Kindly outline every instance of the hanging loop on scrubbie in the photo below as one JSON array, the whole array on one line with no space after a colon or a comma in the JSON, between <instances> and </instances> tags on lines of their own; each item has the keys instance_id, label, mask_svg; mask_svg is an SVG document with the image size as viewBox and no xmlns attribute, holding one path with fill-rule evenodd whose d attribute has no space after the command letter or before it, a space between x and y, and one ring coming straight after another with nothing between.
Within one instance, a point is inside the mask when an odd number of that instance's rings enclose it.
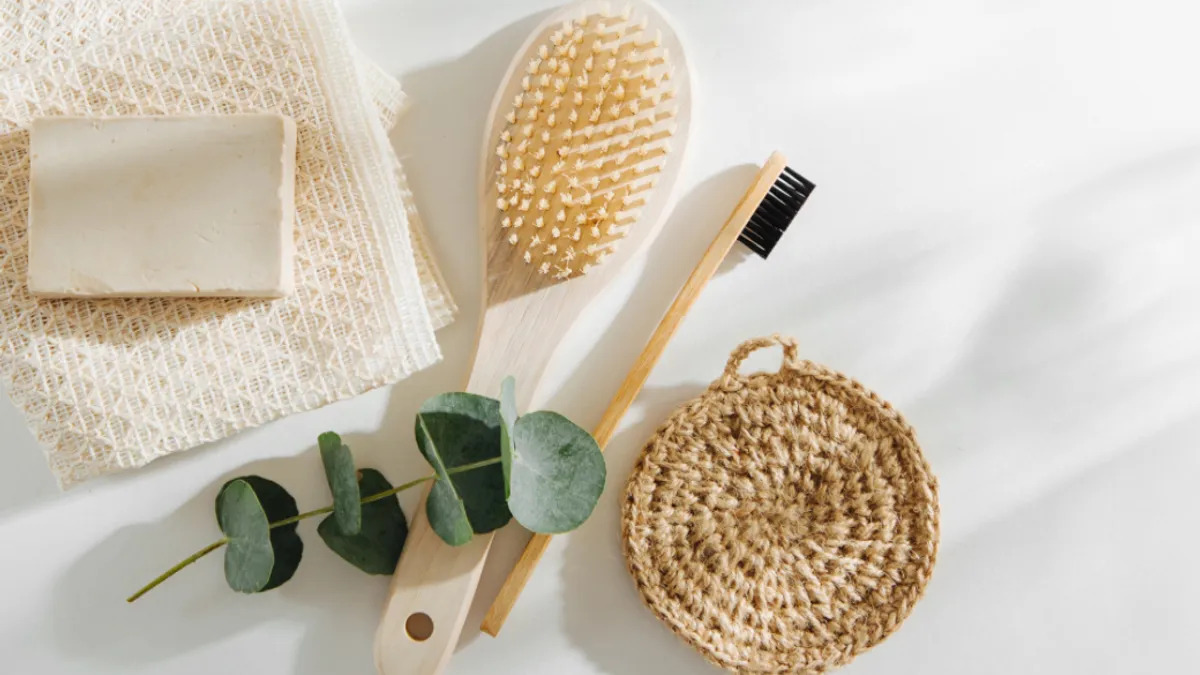
<instances>
[{"instance_id":1,"label":"hanging loop on scrubbie","mask_svg":"<svg viewBox=\"0 0 1200 675\"><path fill-rule=\"evenodd\" d=\"M758 350L775 346L782 346L784 357L780 370L787 369L796 369L800 367L801 361L798 354L798 343L794 338L777 334L771 336L751 339L740 344L731 354L724 371L726 377L738 377L740 368L746 359L754 352Z\"/></svg>"}]
</instances>

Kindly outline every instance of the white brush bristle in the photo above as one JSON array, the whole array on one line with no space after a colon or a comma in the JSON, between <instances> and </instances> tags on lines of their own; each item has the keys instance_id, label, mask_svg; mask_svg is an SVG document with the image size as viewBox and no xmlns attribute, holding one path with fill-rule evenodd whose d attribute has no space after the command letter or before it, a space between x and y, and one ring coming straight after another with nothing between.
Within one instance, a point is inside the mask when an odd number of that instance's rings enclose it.
<instances>
[{"instance_id":1,"label":"white brush bristle","mask_svg":"<svg viewBox=\"0 0 1200 675\"><path fill-rule=\"evenodd\" d=\"M553 30L531 58L498 140L496 155L497 208L502 212L505 237L539 273L555 279L570 279L598 266L633 224L657 181L654 175L662 170L674 130L675 102L670 60L661 33L647 18L626 8L615 14L605 11L565 22ZM524 218L536 225L521 229Z\"/></svg>"}]
</instances>

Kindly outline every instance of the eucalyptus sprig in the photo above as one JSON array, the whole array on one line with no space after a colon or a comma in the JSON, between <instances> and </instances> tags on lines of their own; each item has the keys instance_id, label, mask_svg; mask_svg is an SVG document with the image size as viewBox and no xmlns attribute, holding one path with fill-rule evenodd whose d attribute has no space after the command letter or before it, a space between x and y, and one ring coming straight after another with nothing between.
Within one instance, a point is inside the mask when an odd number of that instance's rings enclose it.
<instances>
[{"instance_id":1,"label":"eucalyptus sprig","mask_svg":"<svg viewBox=\"0 0 1200 675\"><path fill-rule=\"evenodd\" d=\"M426 401L416 415L415 432L418 448L434 472L394 487L375 469L356 469L351 452L336 433L326 432L318 438L319 450L334 504L300 514L294 499L281 485L260 476L242 476L224 483L216 498L216 519L223 537L185 558L128 598L130 603L212 552L225 547L224 571L228 585L237 592L256 593L276 588L292 578L303 555L303 543L297 531L300 521L325 514L316 531L327 546L341 557L368 574L392 574L401 555L409 527L395 495L428 482L434 483L425 504L430 527L447 543L458 547L476 535L499 529L513 519L535 533L557 534L575 529L589 518L604 488L606 471L599 447L591 435L560 414L542 411L518 415L515 403L515 384L510 376L502 383L500 400L461 392L441 394Z\"/></svg>"}]
</instances>

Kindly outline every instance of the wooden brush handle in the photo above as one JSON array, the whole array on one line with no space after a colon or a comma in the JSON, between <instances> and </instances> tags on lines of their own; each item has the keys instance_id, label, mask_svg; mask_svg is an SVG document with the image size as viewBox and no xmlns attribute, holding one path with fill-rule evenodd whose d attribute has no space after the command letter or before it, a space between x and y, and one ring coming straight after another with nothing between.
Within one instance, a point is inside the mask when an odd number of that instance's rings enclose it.
<instances>
[{"instance_id":1,"label":"wooden brush handle","mask_svg":"<svg viewBox=\"0 0 1200 675\"><path fill-rule=\"evenodd\" d=\"M451 657L461 635L493 537L492 533L475 535L469 543L455 548L443 542L429 524L423 500L411 518L409 533L387 597L375 644L376 669L380 675L436 675L442 672ZM530 295L485 308L471 372L464 390L486 396L497 397L503 377L511 374L517 379L517 407L526 409L556 345L556 338L562 331L550 329L545 322L551 318L573 322L572 308L560 305L562 292L557 290L553 296L533 300ZM522 335L522 350L511 349L510 341L513 335ZM541 313L532 311L534 306L548 310Z\"/></svg>"},{"instance_id":2,"label":"wooden brush handle","mask_svg":"<svg viewBox=\"0 0 1200 675\"><path fill-rule=\"evenodd\" d=\"M481 147L479 197L485 313L468 391L496 397L504 373L516 377L518 409L527 409L547 363L579 316L659 228L680 172L691 125L691 81L686 54L667 17L649 0L626 0L622 3L638 15L613 14L604 0L583 0L548 15L518 51L493 100ZM478 535L469 545L455 549L447 546L431 531L423 509L414 515L376 639L376 662L381 675L437 675L447 664L458 640L488 551L491 535ZM621 121L643 120L617 134L616 119L600 122L588 119L590 132L564 137L556 132L547 138L554 114L537 115L558 105L525 92L527 65L564 25L583 27L582 17L595 17L586 30L603 34L602 45L621 30L620 44L638 47L613 51L614 64L635 59L639 70L656 78L653 98L619 108ZM589 144L609 163L618 158L619 164L602 177L592 170L604 167L599 158L562 171L557 153L580 152ZM597 263L609 237L623 233L624 243L602 264L585 271L574 243L579 243ZM559 71L577 57L586 64L596 41L585 39L558 64ZM570 90L590 101L598 79L564 80ZM572 176L607 205L586 200L568 185ZM538 127L538 150L513 140L513 127L527 137ZM588 103L580 110L588 115L618 115ZM429 628L421 614L432 620L432 633L421 642L413 628ZM591 131L601 131L604 145L590 144ZM545 225L550 239L542 240L533 231ZM518 107L527 126L515 124ZM542 177L531 170L544 160ZM564 106L559 118L574 110L573 104ZM556 224L570 225L568 237ZM568 209L567 191L577 203ZM537 214L554 212L553 221ZM527 191L541 187L536 197ZM652 49L642 44L652 38Z\"/></svg>"},{"instance_id":3,"label":"wooden brush handle","mask_svg":"<svg viewBox=\"0 0 1200 675\"><path fill-rule=\"evenodd\" d=\"M687 313L735 243L747 223L787 164L786 158L776 151L770 157L723 227L718 233L678 294L610 403L593 435L602 448L609 442L622 418L641 390L668 343ZM527 545L490 608L481 627L484 632L494 636L498 634L551 540L551 535L535 534Z\"/></svg>"},{"instance_id":4,"label":"wooden brush handle","mask_svg":"<svg viewBox=\"0 0 1200 675\"><path fill-rule=\"evenodd\" d=\"M491 534L477 536L461 548L444 544L425 519L423 498L414 518L402 557L395 573L376 641L376 665L379 675L434 675L443 671L453 652L472 601L492 539Z\"/></svg>"}]
</instances>

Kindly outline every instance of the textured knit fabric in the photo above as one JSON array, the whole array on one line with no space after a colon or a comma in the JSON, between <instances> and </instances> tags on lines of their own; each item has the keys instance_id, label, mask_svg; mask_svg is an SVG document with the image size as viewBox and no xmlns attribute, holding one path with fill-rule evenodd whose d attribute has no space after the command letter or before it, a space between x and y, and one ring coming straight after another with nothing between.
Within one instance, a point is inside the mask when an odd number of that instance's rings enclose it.
<instances>
[{"instance_id":1,"label":"textured knit fabric","mask_svg":"<svg viewBox=\"0 0 1200 675\"><path fill-rule=\"evenodd\" d=\"M441 358L432 332L455 312L431 258L420 247L419 230L410 230L411 198L385 132L404 102L397 84L359 55L332 0L0 0L0 378L47 453L52 471L64 486L221 438L239 430L333 402L403 378ZM276 302L227 299L36 300L27 293L28 123L37 116L227 113L274 110L293 117L298 124L296 269L297 289L292 297Z\"/></svg>"}]
</instances>

